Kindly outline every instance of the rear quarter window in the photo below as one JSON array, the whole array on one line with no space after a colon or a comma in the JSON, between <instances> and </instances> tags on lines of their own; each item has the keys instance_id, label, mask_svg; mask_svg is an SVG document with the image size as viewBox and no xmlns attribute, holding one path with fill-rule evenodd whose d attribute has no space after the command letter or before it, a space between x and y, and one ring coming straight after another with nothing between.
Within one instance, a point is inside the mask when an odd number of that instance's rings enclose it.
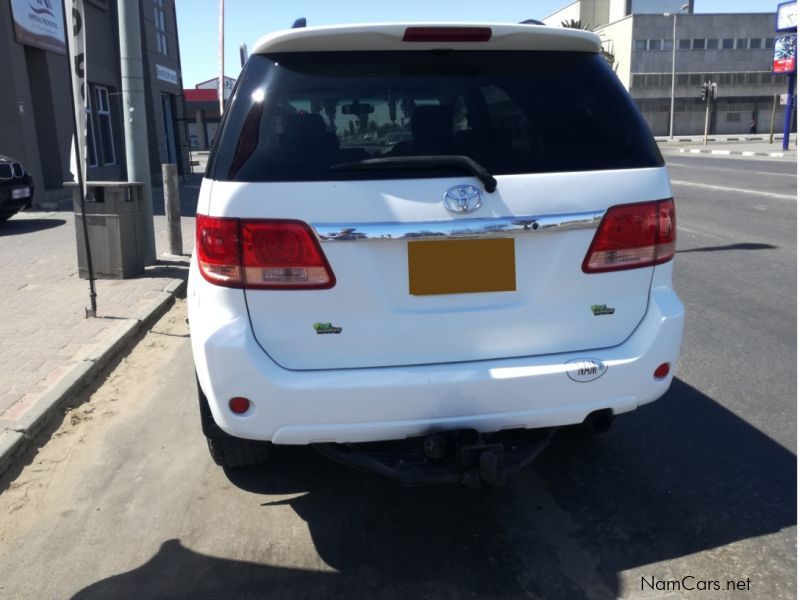
<instances>
[{"instance_id":1,"label":"rear quarter window","mask_svg":"<svg viewBox=\"0 0 800 600\"><path fill-rule=\"evenodd\" d=\"M308 181L450 176L447 168L419 171L332 171L332 165L382 157L430 155L467 155L496 175L657 167L664 164L652 134L622 85L599 54L564 52L427 52L357 52L291 53L251 56L239 78L209 164L209 176L222 181Z\"/></svg>"}]
</instances>

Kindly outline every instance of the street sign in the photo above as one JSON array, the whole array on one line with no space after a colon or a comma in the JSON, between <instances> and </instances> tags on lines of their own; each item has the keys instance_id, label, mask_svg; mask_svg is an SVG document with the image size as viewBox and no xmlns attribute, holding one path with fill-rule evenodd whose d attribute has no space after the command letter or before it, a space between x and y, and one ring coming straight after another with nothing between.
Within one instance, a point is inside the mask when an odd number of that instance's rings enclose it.
<instances>
[{"instance_id":1,"label":"street sign","mask_svg":"<svg viewBox=\"0 0 800 600\"><path fill-rule=\"evenodd\" d=\"M778 5L776 16L776 31L796 31L797 27L797 4L795 0L790 2L786 2Z\"/></svg>"},{"instance_id":2,"label":"street sign","mask_svg":"<svg viewBox=\"0 0 800 600\"><path fill-rule=\"evenodd\" d=\"M788 102L788 93L783 93L785 94L780 94L780 105L786 105Z\"/></svg>"}]
</instances>

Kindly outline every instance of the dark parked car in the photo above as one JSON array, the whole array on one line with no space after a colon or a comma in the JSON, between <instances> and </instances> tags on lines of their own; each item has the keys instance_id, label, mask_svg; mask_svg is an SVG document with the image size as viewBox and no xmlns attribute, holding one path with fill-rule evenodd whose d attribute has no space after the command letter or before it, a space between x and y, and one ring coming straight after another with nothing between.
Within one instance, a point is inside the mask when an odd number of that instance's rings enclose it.
<instances>
[{"instance_id":1,"label":"dark parked car","mask_svg":"<svg viewBox=\"0 0 800 600\"><path fill-rule=\"evenodd\" d=\"M23 208L30 207L34 189L32 176L26 171L21 163L10 157L0 154L0 221L5 221Z\"/></svg>"}]
</instances>

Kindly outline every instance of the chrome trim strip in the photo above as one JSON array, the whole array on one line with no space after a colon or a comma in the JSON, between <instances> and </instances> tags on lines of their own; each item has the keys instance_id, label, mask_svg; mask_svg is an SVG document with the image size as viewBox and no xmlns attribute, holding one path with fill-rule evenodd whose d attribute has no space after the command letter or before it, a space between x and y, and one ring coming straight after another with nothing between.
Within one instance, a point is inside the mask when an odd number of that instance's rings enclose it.
<instances>
[{"instance_id":1,"label":"chrome trim strip","mask_svg":"<svg viewBox=\"0 0 800 600\"><path fill-rule=\"evenodd\" d=\"M479 237L518 232L530 233L548 231L559 231L579 229L596 229L606 210L564 214L550 214L538 216L500 217L484 219L457 219L451 220L402 223L396 222L350 223L315 223L311 225L321 242L367 240L428 239L438 239L458 237Z\"/></svg>"}]
</instances>

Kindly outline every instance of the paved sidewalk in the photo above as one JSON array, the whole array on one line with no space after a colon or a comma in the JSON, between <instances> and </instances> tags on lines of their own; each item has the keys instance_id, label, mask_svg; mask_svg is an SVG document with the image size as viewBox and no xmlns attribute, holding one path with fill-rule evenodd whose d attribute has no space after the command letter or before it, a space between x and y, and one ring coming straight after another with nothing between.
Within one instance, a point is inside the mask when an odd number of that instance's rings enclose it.
<instances>
[{"instance_id":1,"label":"paved sidewalk","mask_svg":"<svg viewBox=\"0 0 800 600\"><path fill-rule=\"evenodd\" d=\"M160 189L154 189L155 223L158 264L147 268L144 276L125 280L97 280L97 318L85 318L85 308L90 305L88 280L78 278L74 217L71 211L34 212L25 211L0 224L0 273L4 282L0 290L0 453L0 472L4 471L3 455L24 436L33 435L52 404L59 404L85 386L118 353L137 337L138 332L166 309L184 285L194 234L194 213L199 185L199 178L181 185L182 214L182 222L184 255L173 257L162 254L168 251L167 226Z\"/></svg>"},{"instance_id":2,"label":"paved sidewalk","mask_svg":"<svg viewBox=\"0 0 800 600\"><path fill-rule=\"evenodd\" d=\"M796 133L790 137L789 149L785 151L782 148L782 136L775 136L773 143L769 144L769 139L768 135L736 136L709 136L708 144L704 147L702 136L676 137L672 140L662 137L657 137L656 140L661 148L682 153L745 156L754 156L791 159L797 159L797 144Z\"/></svg>"}]
</instances>

